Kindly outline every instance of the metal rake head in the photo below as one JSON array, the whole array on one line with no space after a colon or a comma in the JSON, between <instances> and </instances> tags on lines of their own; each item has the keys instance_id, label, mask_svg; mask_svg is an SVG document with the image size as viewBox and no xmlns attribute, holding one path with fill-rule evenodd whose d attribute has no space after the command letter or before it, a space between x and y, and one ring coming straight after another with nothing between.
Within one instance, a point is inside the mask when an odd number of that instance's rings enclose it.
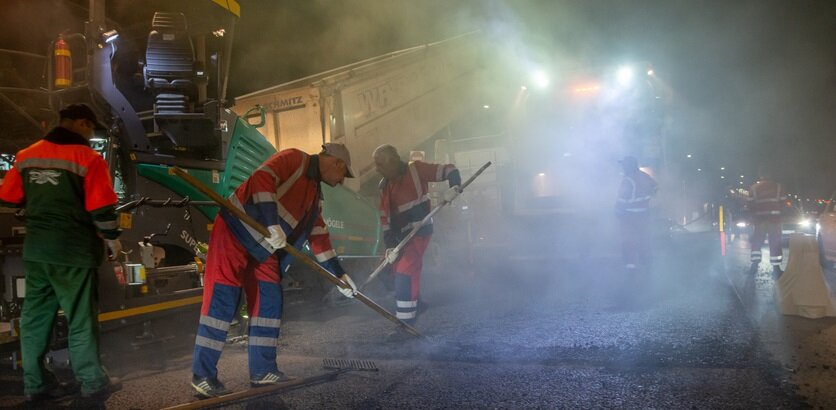
<instances>
[{"instance_id":1,"label":"metal rake head","mask_svg":"<svg viewBox=\"0 0 836 410\"><path fill-rule=\"evenodd\" d=\"M325 369L334 370L345 370L368 371L377 371L379 370L373 361L361 360L337 359L329 358L327 359L323 359L323 363L322 367Z\"/></svg>"}]
</instances>

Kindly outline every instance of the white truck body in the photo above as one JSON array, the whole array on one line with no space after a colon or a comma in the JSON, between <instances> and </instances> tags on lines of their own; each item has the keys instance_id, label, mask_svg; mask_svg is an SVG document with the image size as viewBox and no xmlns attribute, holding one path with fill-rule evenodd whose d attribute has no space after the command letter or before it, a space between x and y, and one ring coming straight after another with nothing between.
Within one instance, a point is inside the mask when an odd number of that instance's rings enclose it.
<instances>
[{"instance_id":1,"label":"white truck body","mask_svg":"<svg viewBox=\"0 0 836 410\"><path fill-rule=\"evenodd\" d=\"M347 186L355 190L371 179L377 179L370 153L382 143L392 144L405 156L466 112L480 107L480 80L483 74L480 43L469 34L448 40L395 52L238 97L233 109L241 115L260 104L266 111L266 124L260 130L277 149L296 148L315 154L325 142L345 143L351 151L353 168L358 175L354 180L346 180Z\"/></svg>"}]
</instances>

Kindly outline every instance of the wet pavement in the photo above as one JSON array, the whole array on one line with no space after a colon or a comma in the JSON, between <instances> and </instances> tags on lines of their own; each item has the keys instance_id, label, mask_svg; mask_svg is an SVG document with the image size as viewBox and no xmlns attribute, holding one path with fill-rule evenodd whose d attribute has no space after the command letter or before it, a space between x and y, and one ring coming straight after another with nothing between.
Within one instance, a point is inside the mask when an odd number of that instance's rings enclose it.
<instances>
[{"instance_id":1,"label":"wet pavement","mask_svg":"<svg viewBox=\"0 0 836 410\"><path fill-rule=\"evenodd\" d=\"M784 376L794 387L798 395L813 408L826 409L836 408L836 318L830 317L815 319L779 314L774 294L776 281L767 262L762 262L754 273L749 270L749 244L747 235L730 242L729 251L725 260L726 272L751 322L758 332L758 338L771 359L779 363L783 369ZM823 269L822 274L833 296L836 288L836 269ZM769 257L768 245L762 249L765 259ZM784 261L788 259L790 249L784 248Z\"/></svg>"},{"instance_id":2,"label":"wet pavement","mask_svg":"<svg viewBox=\"0 0 836 410\"><path fill-rule=\"evenodd\" d=\"M807 406L788 379L785 367L765 346L750 306L757 297L746 300L727 274L729 266L718 254L714 235L692 234L672 240L657 251L654 269L649 274L630 277L620 270L617 258L560 260L546 258L503 264L426 272L422 299L430 306L416 326L428 339L385 342L394 326L355 301L332 307L308 303L289 292L280 344L279 367L288 374L304 377L323 373L323 358L370 360L376 364L378 372L354 371L339 375L334 381L308 386L228 408L666 408L803 408ZM189 385L190 351L186 348L165 361L158 359L162 352L139 352L118 370L125 376L124 388L106 402L108 408L161 408L194 400ZM246 347L238 344L226 347L220 365L220 377L233 391L247 388ZM369 294L390 306L380 288ZM0 396L12 404L13 396Z\"/></svg>"}]
</instances>

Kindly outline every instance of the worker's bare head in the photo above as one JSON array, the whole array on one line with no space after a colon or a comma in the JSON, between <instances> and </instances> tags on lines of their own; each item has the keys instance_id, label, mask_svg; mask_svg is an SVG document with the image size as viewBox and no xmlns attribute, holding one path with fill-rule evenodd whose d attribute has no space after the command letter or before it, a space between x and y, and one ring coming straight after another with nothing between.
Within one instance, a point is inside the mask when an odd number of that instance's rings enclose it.
<instances>
[{"instance_id":1,"label":"worker's bare head","mask_svg":"<svg viewBox=\"0 0 836 410\"><path fill-rule=\"evenodd\" d=\"M319 168L322 181L331 186L335 186L341 184L345 178L353 178L354 174L351 168L351 160L349 151L343 144L333 143L327 143L322 146L322 150L319 154Z\"/></svg>"},{"instance_id":2,"label":"worker's bare head","mask_svg":"<svg viewBox=\"0 0 836 410\"><path fill-rule=\"evenodd\" d=\"M386 178L394 178L397 174L401 165L401 160L396 148L389 144L384 144L375 149L372 155L374 162L376 171Z\"/></svg>"}]
</instances>

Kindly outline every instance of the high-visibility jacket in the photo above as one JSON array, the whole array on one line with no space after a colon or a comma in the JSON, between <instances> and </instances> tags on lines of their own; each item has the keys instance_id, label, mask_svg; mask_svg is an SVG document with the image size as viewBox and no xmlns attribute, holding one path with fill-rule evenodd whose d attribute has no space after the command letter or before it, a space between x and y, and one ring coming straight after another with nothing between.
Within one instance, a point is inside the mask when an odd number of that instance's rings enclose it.
<instances>
[{"instance_id":1,"label":"high-visibility jacket","mask_svg":"<svg viewBox=\"0 0 836 410\"><path fill-rule=\"evenodd\" d=\"M309 155L297 149L289 149L278 152L269 158L241 185L229 197L230 202L266 227L276 225L280 226L286 235L289 244L298 246L297 240L307 238L317 261L337 276L341 276L344 272L339 263L331 244L327 228L321 216L321 206L322 194L320 186L319 159L318 155ZM259 233L228 212L222 210L221 215L235 236L252 257L263 263L272 254L264 237Z\"/></svg>"},{"instance_id":2,"label":"high-visibility jacket","mask_svg":"<svg viewBox=\"0 0 836 410\"><path fill-rule=\"evenodd\" d=\"M624 176L619 189L616 205L617 212L622 214L641 213L649 211L650 205L650 201L657 191L657 183L651 176L642 171L638 171Z\"/></svg>"},{"instance_id":3,"label":"high-visibility jacket","mask_svg":"<svg viewBox=\"0 0 836 410\"><path fill-rule=\"evenodd\" d=\"M751 186L750 191L751 208L752 212L756 217L765 218L771 217L776 218L780 217L783 204L786 199L782 186L774 181L766 179L762 179Z\"/></svg>"},{"instance_id":4,"label":"high-visibility jacket","mask_svg":"<svg viewBox=\"0 0 836 410\"><path fill-rule=\"evenodd\" d=\"M392 248L431 212L431 205L428 193L428 182L435 182L447 180L450 186L461 185L459 172L453 164L432 164L419 161L415 161L403 166L399 178L391 180L384 178L379 183L380 194L379 213L386 247ZM419 230L415 235L429 235L433 232L431 222Z\"/></svg>"},{"instance_id":5,"label":"high-visibility jacket","mask_svg":"<svg viewBox=\"0 0 836 410\"><path fill-rule=\"evenodd\" d=\"M0 188L0 201L17 206L24 206L26 211L26 236L24 240L23 259L29 261L88 268L98 267L104 257L104 245L99 235L108 239L116 239L120 234L115 211L116 197L106 162L96 151L90 148L86 139L82 136L62 127L56 127L42 139L17 153L14 166L8 171Z\"/></svg>"}]
</instances>

